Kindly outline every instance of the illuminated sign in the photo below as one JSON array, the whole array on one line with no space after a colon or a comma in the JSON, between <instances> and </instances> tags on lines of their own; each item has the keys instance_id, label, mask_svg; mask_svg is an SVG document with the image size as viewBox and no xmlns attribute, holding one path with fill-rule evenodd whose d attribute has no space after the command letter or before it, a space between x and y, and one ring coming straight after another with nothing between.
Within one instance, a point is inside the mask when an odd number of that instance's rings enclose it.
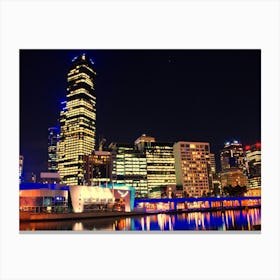
<instances>
[{"instance_id":1,"label":"illuminated sign","mask_svg":"<svg viewBox=\"0 0 280 280\"><path fill-rule=\"evenodd\" d=\"M121 196L122 198L126 197L129 192L127 191L123 193L122 191L118 190L118 192Z\"/></svg>"}]
</instances>

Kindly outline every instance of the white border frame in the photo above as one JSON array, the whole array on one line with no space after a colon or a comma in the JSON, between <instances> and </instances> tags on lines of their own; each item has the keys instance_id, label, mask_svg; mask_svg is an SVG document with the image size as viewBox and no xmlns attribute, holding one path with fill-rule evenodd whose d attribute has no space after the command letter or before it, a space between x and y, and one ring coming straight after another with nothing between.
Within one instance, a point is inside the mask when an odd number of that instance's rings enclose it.
<instances>
[{"instance_id":1,"label":"white border frame","mask_svg":"<svg viewBox=\"0 0 280 280\"><path fill-rule=\"evenodd\" d=\"M0 101L1 141L1 179L0 190L1 208L0 279L177 279L279 279L279 136L279 4L278 0L210 1L77 1L7 1L1 1L1 97ZM18 178L14 174L18 175L19 117L19 50L24 48L65 49L139 48L218 49L262 49L262 185L262 233L258 235L189 234L185 235L139 235L135 234L123 235L70 235L60 234L20 235L18 229ZM118 258L108 252L120 251ZM59 251L58 255L53 253L54 248Z\"/></svg>"}]
</instances>

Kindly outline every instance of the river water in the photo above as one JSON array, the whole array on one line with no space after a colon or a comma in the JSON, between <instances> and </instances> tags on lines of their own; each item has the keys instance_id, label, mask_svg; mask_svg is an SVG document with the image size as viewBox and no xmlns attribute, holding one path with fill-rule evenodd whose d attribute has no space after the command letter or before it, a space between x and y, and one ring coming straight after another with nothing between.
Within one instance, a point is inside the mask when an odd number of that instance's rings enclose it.
<instances>
[{"instance_id":1,"label":"river water","mask_svg":"<svg viewBox=\"0 0 280 280\"><path fill-rule=\"evenodd\" d=\"M261 225L261 208L252 208L254 209L242 210L229 210L225 211L184 213L170 214L160 214L119 218L110 218L86 219L70 221L65 221L20 223L20 231L26 231L54 230L65 231L180 231L184 230L197 231L217 231L238 230L250 231L256 229L256 226Z\"/></svg>"}]
</instances>

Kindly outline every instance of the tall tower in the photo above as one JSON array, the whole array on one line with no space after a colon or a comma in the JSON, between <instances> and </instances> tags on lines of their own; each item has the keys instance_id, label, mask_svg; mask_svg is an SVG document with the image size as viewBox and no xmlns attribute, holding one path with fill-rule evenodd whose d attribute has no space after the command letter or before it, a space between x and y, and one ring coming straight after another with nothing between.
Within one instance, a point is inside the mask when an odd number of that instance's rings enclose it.
<instances>
[{"instance_id":1,"label":"tall tower","mask_svg":"<svg viewBox=\"0 0 280 280\"><path fill-rule=\"evenodd\" d=\"M68 85L67 89L66 102L60 113L60 139L58 147L58 170L62 183L69 185L83 185L84 181L84 167L85 155L90 155L94 150L95 145L96 123L96 100L94 84L94 80L96 73L93 68L93 62L84 54L72 59L72 64L67 75L67 81Z\"/></svg>"},{"instance_id":2,"label":"tall tower","mask_svg":"<svg viewBox=\"0 0 280 280\"><path fill-rule=\"evenodd\" d=\"M58 167L57 164L57 145L59 137L59 128L57 127L50 127L48 130L49 134L48 135L48 171L51 172L57 172Z\"/></svg>"}]
</instances>

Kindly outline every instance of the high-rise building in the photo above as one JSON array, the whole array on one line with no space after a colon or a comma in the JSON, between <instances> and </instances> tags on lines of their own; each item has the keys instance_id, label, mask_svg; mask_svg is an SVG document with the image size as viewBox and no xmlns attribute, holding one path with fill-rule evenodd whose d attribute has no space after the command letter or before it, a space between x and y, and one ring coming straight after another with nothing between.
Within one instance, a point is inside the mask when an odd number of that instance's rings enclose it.
<instances>
[{"instance_id":1,"label":"high-rise building","mask_svg":"<svg viewBox=\"0 0 280 280\"><path fill-rule=\"evenodd\" d=\"M245 156L242 144L237 140L232 140L234 141L226 142L223 149L220 153L221 169L223 171L227 169L233 168L237 168L241 169L244 173L246 173L246 169Z\"/></svg>"},{"instance_id":2,"label":"high-rise building","mask_svg":"<svg viewBox=\"0 0 280 280\"><path fill-rule=\"evenodd\" d=\"M216 175L216 167L215 154L211 153L209 155L209 161L208 170L209 178L208 176L209 182L209 186L210 192L213 192L214 190L214 180L215 182L217 178Z\"/></svg>"},{"instance_id":3,"label":"high-rise building","mask_svg":"<svg viewBox=\"0 0 280 280\"><path fill-rule=\"evenodd\" d=\"M23 166L24 158L21 154L19 157L19 183L21 183L23 179Z\"/></svg>"},{"instance_id":4,"label":"high-rise building","mask_svg":"<svg viewBox=\"0 0 280 280\"><path fill-rule=\"evenodd\" d=\"M74 58L67 76L67 81L68 85L67 89L66 102L62 104L64 106L60 114L60 136L58 148L58 170L62 183L69 185L80 185L84 184L84 156L89 155L93 152L95 147L96 121L96 100L94 82L96 73L93 67L93 62L84 54Z\"/></svg>"},{"instance_id":5,"label":"high-rise building","mask_svg":"<svg viewBox=\"0 0 280 280\"><path fill-rule=\"evenodd\" d=\"M111 179L113 183L124 184L135 188L135 196L144 198L148 196L147 177L147 162L145 154L135 150L133 145L122 143L111 143L109 147L112 156L111 163Z\"/></svg>"},{"instance_id":6,"label":"high-rise building","mask_svg":"<svg viewBox=\"0 0 280 280\"><path fill-rule=\"evenodd\" d=\"M253 145L246 145L245 147L246 161L248 174L249 186L251 188L261 187L261 143L257 142L259 143L257 143Z\"/></svg>"},{"instance_id":7,"label":"high-rise building","mask_svg":"<svg viewBox=\"0 0 280 280\"><path fill-rule=\"evenodd\" d=\"M85 169L84 167L85 173L85 181L86 185L97 186L97 185L110 182L111 157L111 153L108 151L95 151L90 155L85 155Z\"/></svg>"},{"instance_id":8,"label":"high-rise building","mask_svg":"<svg viewBox=\"0 0 280 280\"><path fill-rule=\"evenodd\" d=\"M59 128L57 127L50 127L48 130L49 134L48 135L48 171L51 172L57 172L58 168L57 151L57 145L59 138Z\"/></svg>"},{"instance_id":9,"label":"high-rise building","mask_svg":"<svg viewBox=\"0 0 280 280\"><path fill-rule=\"evenodd\" d=\"M140 137L135 140L134 145L135 143L135 148L140 151L143 152L144 152L145 148L150 147L151 147L151 143L154 143L155 142L155 138L150 136L145 135L147 134L142 134Z\"/></svg>"},{"instance_id":10,"label":"high-rise building","mask_svg":"<svg viewBox=\"0 0 280 280\"><path fill-rule=\"evenodd\" d=\"M147 164L147 175L148 197L151 198L160 198L163 191L166 192L167 187L176 185L175 164L174 156L173 151L173 143L163 142L157 142L154 137L147 136L146 134L142 134L135 142L135 148L141 153L145 156Z\"/></svg>"},{"instance_id":11,"label":"high-rise building","mask_svg":"<svg viewBox=\"0 0 280 280\"><path fill-rule=\"evenodd\" d=\"M211 174L214 174L212 175L216 174L216 165L215 154L211 153L209 154L210 162L210 166Z\"/></svg>"},{"instance_id":12,"label":"high-rise building","mask_svg":"<svg viewBox=\"0 0 280 280\"><path fill-rule=\"evenodd\" d=\"M174 144L174 148L175 164L177 185L182 185L184 192L193 197L199 197L205 195L210 191L212 182L210 182L209 177L211 171L210 166L210 144L203 142L183 142L181 141Z\"/></svg>"},{"instance_id":13,"label":"high-rise building","mask_svg":"<svg viewBox=\"0 0 280 280\"><path fill-rule=\"evenodd\" d=\"M233 186L231 187L240 186L248 186L248 181L245 155L242 144L237 139L232 141L226 142L223 149L220 153L221 167L220 177L221 183L221 187L223 188L227 186Z\"/></svg>"}]
</instances>

